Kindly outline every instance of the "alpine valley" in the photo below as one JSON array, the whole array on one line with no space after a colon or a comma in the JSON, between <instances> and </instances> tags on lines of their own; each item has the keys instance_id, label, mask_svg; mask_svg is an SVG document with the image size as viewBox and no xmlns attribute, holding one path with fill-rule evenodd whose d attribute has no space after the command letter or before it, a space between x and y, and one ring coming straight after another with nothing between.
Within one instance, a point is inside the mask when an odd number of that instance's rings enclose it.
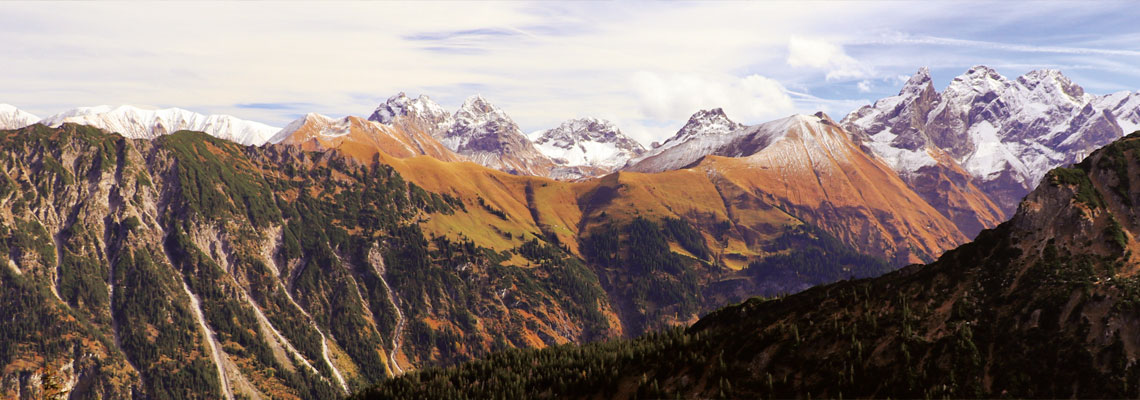
<instances>
[{"instance_id":1,"label":"alpine valley","mask_svg":"<svg viewBox=\"0 0 1140 400\"><path fill-rule=\"evenodd\" d=\"M350 395L411 398L504 397L1011 397L1138 396L1136 248L1140 218L1130 207L1140 199L1137 137L1124 135L1140 126L1140 93L1089 94L1056 70L1039 70L1011 80L978 65L937 92L926 68L911 77L897 96L881 99L837 120L821 112L750 125L734 122L721 108L697 111L668 141L647 148L607 120L580 117L527 135L502 108L476 95L452 112L425 96L392 95L367 117L306 114L281 129L229 116L123 106L78 108L42 119L11 106L0 104L0 396L8 398L336 398Z\"/></svg>"}]
</instances>

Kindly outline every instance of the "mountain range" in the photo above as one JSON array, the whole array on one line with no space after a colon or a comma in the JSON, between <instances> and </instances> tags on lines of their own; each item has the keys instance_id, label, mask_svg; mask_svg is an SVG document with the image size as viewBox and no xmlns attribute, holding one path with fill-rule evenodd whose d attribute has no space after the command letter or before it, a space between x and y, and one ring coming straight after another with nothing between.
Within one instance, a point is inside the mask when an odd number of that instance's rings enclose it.
<instances>
[{"instance_id":1,"label":"mountain range","mask_svg":"<svg viewBox=\"0 0 1140 400\"><path fill-rule=\"evenodd\" d=\"M535 348L638 335L698 321L699 316L753 296L779 296L846 279L872 277L918 262L872 286L882 307L897 308L888 294L909 271L989 265L974 243L942 256L976 236L981 244L1003 235L1045 243L1050 239L1030 232L1079 229L1089 243L1068 243L1071 252L1113 253L1094 230L1130 249L1129 179L1126 144L1094 152L1140 122L1136 93L1091 96L1056 71L1035 71L1011 81L980 65L957 78L940 94L923 68L894 96L861 108L837 122L825 114L795 115L751 126L732 121L722 109L699 110L671 139L646 149L605 119L579 118L526 136L506 113L481 96L471 96L453 113L426 97L391 96L366 118L306 115L279 129L226 116L209 116L178 109L146 110L127 106L81 108L41 120L14 107L0 106L0 172L0 263L3 313L21 317L0 322L0 393L10 397L87 392L102 397L334 398L408 371L463 362L510 348ZM1030 211L1065 215L1064 195L1079 199L1090 219L1028 224ZM839 395L812 383L776 389L773 383L744 395ZM662 379L654 392L716 396ZM683 334L675 330L665 340L707 340L709 336L685 336L712 322L703 322ZM843 390L844 394L920 396L931 393ZM1048 170L1100 153L1076 169ZM1040 182L1036 203L1017 202ZM799 297L823 303L816 288ZM744 331L718 327L726 336Z\"/></svg>"},{"instance_id":2,"label":"mountain range","mask_svg":"<svg viewBox=\"0 0 1140 400\"><path fill-rule=\"evenodd\" d=\"M1122 398L1140 395L1136 320L1140 289L1135 274L1140 217L1131 205L1140 202L1140 170L1132 160L1140 156L1139 131L1094 152L1072 168L1054 168L1020 204L1013 218L927 265L916 265L876 278L844 281L780 298L756 298L715 311L688 327L652 334L632 340L499 353L488 358L448 368L429 368L378 384L355 398L396 398L516 396L538 398L798 398L802 397L983 398Z\"/></svg>"},{"instance_id":3,"label":"mountain range","mask_svg":"<svg viewBox=\"0 0 1140 400\"><path fill-rule=\"evenodd\" d=\"M96 127L131 138L144 139L152 139L182 130L191 130L205 132L219 138L247 145L259 145L265 143L267 139L280 129L256 122L248 121L225 115L204 115L177 108L150 110L129 106L110 107L105 106L79 108L50 116L38 122L55 128L65 123L74 123Z\"/></svg>"},{"instance_id":4,"label":"mountain range","mask_svg":"<svg viewBox=\"0 0 1140 400\"><path fill-rule=\"evenodd\" d=\"M992 225L992 215L999 220L1012 215L1021 199L1038 184L1047 171L1055 167L1075 163L1096 149L1140 127L1137 115L1140 93L1123 92L1102 96L1090 95L1057 70L1035 70L1012 81L986 66L976 66L953 80L941 94L934 89L928 70L924 68L909 79L897 96L886 98L857 110L843 119L842 124L874 153L885 160L914 187L928 185L918 191L934 203L939 198L959 198L958 204L948 204L943 207L975 231ZM978 198L978 190L998 206L995 210L982 202L971 208L965 205ZM929 182L945 182L946 191L930 186Z\"/></svg>"},{"instance_id":5,"label":"mountain range","mask_svg":"<svg viewBox=\"0 0 1140 400\"><path fill-rule=\"evenodd\" d=\"M480 96L471 96L456 112L449 112L425 95L413 99L400 92L377 107L367 121L353 116L338 120L310 113L280 130L226 116L205 116L178 109L143 110L128 106L81 108L49 117L43 121L54 126L68 120L126 133L131 138L152 138L184 127L246 144L269 143L297 144L308 150L338 150L368 164L378 155L403 159L423 155L447 162L466 161L517 175L545 176L561 180L589 180L619 171L655 173L700 167L712 178L730 182L740 191L791 212L793 217L815 224L855 249L891 260L896 265L933 260L937 255L1003 220L1049 168L1067 164L1140 123L1140 97L1127 91L1099 97L1086 93L1056 70L1039 70L1010 81L988 67L976 66L953 80L944 92L935 91L928 69L920 69L896 95L860 108L833 125L845 132L822 146L772 146L786 137L779 127L785 120L750 126L731 121L722 109L699 110L674 136L648 151L607 121L587 118L568 121L555 128L525 135L504 111ZM783 175L764 178L759 173L735 180L741 168L715 158L752 159L751 168L766 171L776 167ZM22 125L36 119L9 106L3 113L12 126ZM852 141L858 148L835 158L830 145ZM793 171L783 167L791 159L812 159L810 166ZM682 216L707 208L707 204L687 210L670 210L667 215ZM527 194L508 189L511 197L525 199ZM758 254L754 244L737 254ZM871 170L848 169L849 165L867 165ZM832 172L858 171L855 178ZM465 195L480 195L483 186ZM570 237L584 233L570 229ZM850 158L866 161L852 164Z\"/></svg>"}]
</instances>

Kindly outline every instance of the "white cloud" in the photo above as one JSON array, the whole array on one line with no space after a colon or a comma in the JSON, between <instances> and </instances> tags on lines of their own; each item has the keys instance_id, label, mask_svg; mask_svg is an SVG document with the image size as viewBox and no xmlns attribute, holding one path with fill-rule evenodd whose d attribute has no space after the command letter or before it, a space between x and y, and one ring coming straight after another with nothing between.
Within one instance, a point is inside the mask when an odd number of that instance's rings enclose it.
<instances>
[{"instance_id":1,"label":"white cloud","mask_svg":"<svg viewBox=\"0 0 1140 400\"><path fill-rule=\"evenodd\" d=\"M722 107L730 117L739 121L755 123L794 112L794 105L786 89L778 81L754 74L741 78L729 75L671 73L667 74L639 71L632 78L633 89L640 100L641 110L646 118L661 119L675 119L681 116L686 117L701 109Z\"/></svg>"},{"instance_id":2,"label":"white cloud","mask_svg":"<svg viewBox=\"0 0 1140 400\"><path fill-rule=\"evenodd\" d=\"M858 89L860 93L867 93L871 92L872 88L872 83L868 80L862 80L864 81L860 81L857 85L857 89Z\"/></svg>"},{"instance_id":3,"label":"white cloud","mask_svg":"<svg viewBox=\"0 0 1140 400\"><path fill-rule=\"evenodd\" d=\"M835 80L864 78L871 75L870 68L847 54L841 46L822 40L798 37L791 37L788 41L788 55L786 61L790 67L808 67L827 71L826 79L830 81Z\"/></svg>"}]
</instances>

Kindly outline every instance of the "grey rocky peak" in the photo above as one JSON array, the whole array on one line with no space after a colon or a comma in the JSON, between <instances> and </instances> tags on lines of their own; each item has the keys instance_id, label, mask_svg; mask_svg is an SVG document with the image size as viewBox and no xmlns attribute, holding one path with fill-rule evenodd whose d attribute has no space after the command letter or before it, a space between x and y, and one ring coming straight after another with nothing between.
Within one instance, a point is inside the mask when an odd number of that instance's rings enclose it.
<instances>
[{"instance_id":1,"label":"grey rocky peak","mask_svg":"<svg viewBox=\"0 0 1140 400\"><path fill-rule=\"evenodd\" d=\"M398 115L405 115L409 99L403 91L387 99L383 104L379 105L368 119L372 121L388 124Z\"/></svg>"},{"instance_id":2,"label":"grey rocky peak","mask_svg":"<svg viewBox=\"0 0 1140 400\"><path fill-rule=\"evenodd\" d=\"M899 96L912 95L919 95L923 92L929 89L933 90L931 74L928 67L921 67L915 74L911 76L900 91Z\"/></svg>"},{"instance_id":3,"label":"grey rocky peak","mask_svg":"<svg viewBox=\"0 0 1140 400\"><path fill-rule=\"evenodd\" d=\"M872 105L865 106L848 115L841 124L858 139L865 142L874 140L891 142L894 147L912 150L916 150L928 145L933 140L926 134L924 120L940 99L933 85L928 67L922 67L904 85L898 95L878 100ZM850 121L864 121L864 123L850 123Z\"/></svg>"},{"instance_id":4,"label":"grey rocky peak","mask_svg":"<svg viewBox=\"0 0 1140 400\"><path fill-rule=\"evenodd\" d=\"M369 120L382 124L395 125L411 131L421 131L429 134L450 150L478 164L512 173L545 176L549 175L553 162L537 150L507 113L480 95L469 96L454 113L450 113L424 94L413 99L402 92L389 98L375 109Z\"/></svg>"},{"instance_id":5,"label":"grey rocky peak","mask_svg":"<svg viewBox=\"0 0 1140 400\"><path fill-rule=\"evenodd\" d=\"M512 173L532 175L547 175L553 162L535 148L534 144L523 134L517 124L501 109L495 106L480 95L468 97L452 118L452 125L438 138L446 147L482 165Z\"/></svg>"},{"instance_id":6,"label":"grey rocky peak","mask_svg":"<svg viewBox=\"0 0 1140 400\"><path fill-rule=\"evenodd\" d=\"M535 146L559 165L595 167L599 173L609 172L623 165L629 160L643 154L645 150L641 144L624 134L611 121L595 118L579 118L566 121L555 128L535 133Z\"/></svg>"},{"instance_id":7,"label":"grey rocky peak","mask_svg":"<svg viewBox=\"0 0 1140 400\"><path fill-rule=\"evenodd\" d=\"M623 139L627 139L614 124L606 120L594 118L580 118L568 120L562 123L557 127L543 132L535 141L538 144L551 143L558 147L566 148L580 141L613 142Z\"/></svg>"},{"instance_id":8,"label":"grey rocky peak","mask_svg":"<svg viewBox=\"0 0 1140 400\"><path fill-rule=\"evenodd\" d=\"M389 98L382 104L378 106L368 119L383 124L405 123L410 126L420 129L433 136L438 137L446 132L453 122L451 114L427 96L422 94L414 99L407 96L403 91Z\"/></svg>"},{"instance_id":9,"label":"grey rocky peak","mask_svg":"<svg viewBox=\"0 0 1140 400\"><path fill-rule=\"evenodd\" d=\"M507 146L522 142L528 142L515 122L502 110L492 104L480 95L468 97L453 117L454 122L444 136L444 143L450 147L454 146L453 150L465 149L483 151L496 151L503 150L502 146Z\"/></svg>"},{"instance_id":10,"label":"grey rocky peak","mask_svg":"<svg viewBox=\"0 0 1140 400\"><path fill-rule=\"evenodd\" d=\"M456 115L465 113L475 115L493 113L500 110L486 99L480 95L475 95L467 98Z\"/></svg>"},{"instance_id":11,"label":"grey rocky peak","mask_svg":"<svg viewBox=\"0 0 1140 400\"><path fill-rule=\"evenodd\" d=\"M644 147L639 143L626 135L610 121L596 118L580 118L566 121L553 129L542 131L536 140L536 144L548 144L560 148L568 148L584 142L607 143L615 144L619 148L628 150L632 152L640 153L644 151Z\"/></svg>"},{"instance_id":12,"label":"grey rocky peak","mask_svg":"<svg viewBox=\"0 0 1140 400\"><path fill-rule=\"evenodd\" d=\"M723 135L744 128L744 125L731 120L720 107L716 108L698 111L692 115L684 126L671 138L661 145L664 147L668 147L698 136L710 136Z\"/></svg>"},{"instance_id":13,"label":"grey rocky peak","mask_svg":"<svg viewBox=\"0 0 1140 400\"><path fill-rule=\"evenodd\" d=\"M648 151L642 156L628 162L625 169L640 172L656 172L681 168L704 156L720 150L733 139L736 134L749 127L731 120L721 107L696 111L674 136Z\"/></svg>"},{"instance_id":14,"label":"grey rocky peak","mask_svg":"<svg viewBox=\"0 0 1140 400\"><path fill-rule=\"evenodd\" d=\"M701 110L693 114L688 121L686 125L682 130L696 130L701 127L706 132L713 133L717 130L726 130L730 131L744 127L744 125L733 121L727 116L723 109L719 107L707 110Z\"/></svg>"}]
</instances>

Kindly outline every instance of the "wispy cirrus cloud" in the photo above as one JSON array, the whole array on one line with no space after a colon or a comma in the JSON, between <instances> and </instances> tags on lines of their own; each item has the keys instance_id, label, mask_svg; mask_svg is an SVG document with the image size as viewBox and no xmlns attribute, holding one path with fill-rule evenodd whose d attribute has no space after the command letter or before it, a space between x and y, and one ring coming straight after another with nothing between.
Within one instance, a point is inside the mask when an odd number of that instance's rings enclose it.
<instances>
[{"instance_id":1,"label":"wispy cirrus cloud","mask_svg":"<svg viewBox=\"0 0 1140 400\"><path fill-rule=\"evenodd\" d=\"M277 110L291 110L307 108L314 105L311 103L284 103L266 102L264 103L244 103L234 104L234 107L241 109Z\"/></svg>"},{"instance_id":2,"label":"wispy cirrus cloud","mask_svg":"<svg viewBox=\"0 0 1140 400\"><path fill-rule=\"evenodd\" d=\"M406 35L401 38L408 41L423 44L422 49L430 52L463 55L475 55L485 53L500 45L500 41L509 40L514 41L534 37L520 29L500 28L478 28L461 30L432 32L422 32Z\"/></svg>"},{"instance_id":3,"label":"wispy cirrus cloud","mask_svg":"<svg viewBox=\"0 0 1140 400\"><path fill-rule=\"evenodd\" d=\"M877 42L881 44L912 44L974 48L1013 52L1032 53L1064 54L1073 55L1128 57L1140 57L1140 50L1105 48L1073 47L1044 45L1031 45L1012 43L1006 43L994 41L972 40L921 35L912 35L896 32Z\"/></svg>"}]
</instances>

